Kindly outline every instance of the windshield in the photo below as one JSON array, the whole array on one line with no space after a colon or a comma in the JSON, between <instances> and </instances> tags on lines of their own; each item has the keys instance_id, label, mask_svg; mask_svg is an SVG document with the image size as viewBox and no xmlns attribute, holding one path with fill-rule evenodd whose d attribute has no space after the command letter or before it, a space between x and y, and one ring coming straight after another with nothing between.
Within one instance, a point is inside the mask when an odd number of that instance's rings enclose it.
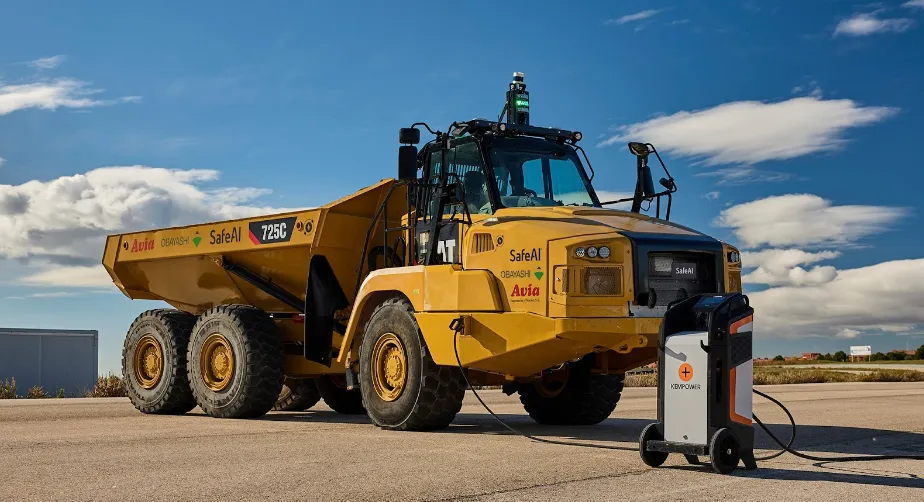
<instances>
[{"instance_id":1,"label":"windshield","mask_svg":"<svg viewBox=\"0 0 924 502\"><path fill-rule=\"evenodd\" d=\"M574 151L569 147L552 143L546 140L533 138L497 138L491 144L491 159L495 181L501 204L505 207L546 206L563 205L586 206L598 206L590 192L590 185L586 178Z\"/></svg>"}]
</instances>

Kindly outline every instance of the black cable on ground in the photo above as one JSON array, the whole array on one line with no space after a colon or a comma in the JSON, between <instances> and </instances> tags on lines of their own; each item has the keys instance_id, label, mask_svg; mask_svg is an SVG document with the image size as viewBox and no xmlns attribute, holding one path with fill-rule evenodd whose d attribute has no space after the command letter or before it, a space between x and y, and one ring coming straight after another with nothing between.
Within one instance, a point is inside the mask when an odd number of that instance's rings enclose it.
<instances>
[{"instance_id":1,"label":"black cable on ground","mask_svg":"<svg viewBox=\"0 0 924 502\"><path fill-rule=\"evenodd\" d=\"M755 457L755 460L764 461L772 459L780 456L787 452L787 449L791 447L795 439L797 427L794 418L787 408L774 398L755 389L752 389L754 393L763 397L773 402L782 408L786 414L791 424L791 436L786 446L781 450L771 455L760 457ZM758 423L768 434L773 435L763 425L752 412L753 417ZM781 443L775 437L774 437L777 443Z\"/></svg>"},{"instance_id":2,"label":"black cable on ground","mask_svg":"<svg viewBox=\"0 0 924 502\"><path fill-rule=\"evenodd\" d=\"M774 455L766 458L773 458L787 452L801 458L814 461L829 462L845 462L868 461L891 460L924 460L924 455L873 455L851 456L827 457L821 457L805 454L791 448L795 435L797 426L790 412L782 403L768 395L753 388L753 392L771 401L779 406L786 413L790 420L792 425L792 436L788 444L784 445L755 414L751 413L756 422L783 450Z\"/></svg>"},{"instance_id":3,"label":"black cable on ground","mask_svg":"<svg viewBox=\"0 0 924 502\"><path fill-rule=\"evenodd\" d=\"M796 435L797 426L791 412L778 400L756 389L752 389L754 393L769 400L780 407L786 414L790 422L792 431L791 436L787 444L783 444L756 415L752 413L754 420L782 449L774 454L762 457L755 457L756 460L765 461L778 457L787 452L801 458L814 461L829 462L844 462L890 460L924 460L924 455L873 455L855 456L821 457L805 454L791 448ZM458 350L458 340L459 332L455 331L453 341L454 352L458 367L468 387L482 406L498 423L511 432L536 442L560 445L626 451L636 451L638 449L618 446L581 443L540 438L518 430L509 425L496 415L482 399L470 382L462 365Z\"/></svg>"},{"instance_id":4,"label":"black cable on ground","mask_svg":"<svg viewBox=\"0 0 924 502\"><path fill-rule=\"evenodd\" d=\"M637 451L639 449L620 446L581 443L540 438L518 430L505 423L499 416L495 414L479 395L470 382L462 365L458 351L457 343L459 333L455 332L453 342L455 355L459 369L468 387L473 393L476 398L495 420L508 430L533 441L551 444L592 448L615 450L632 451Z\"/></svg>"}]
</instances>

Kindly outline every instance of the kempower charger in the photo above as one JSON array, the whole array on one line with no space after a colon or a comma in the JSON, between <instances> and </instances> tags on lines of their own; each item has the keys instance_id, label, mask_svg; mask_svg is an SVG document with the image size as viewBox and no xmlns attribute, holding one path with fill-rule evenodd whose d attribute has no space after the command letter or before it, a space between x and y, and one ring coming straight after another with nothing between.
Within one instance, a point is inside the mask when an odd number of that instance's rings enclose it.
<instances>
[{"instance_id":1,"label":"kempower charger","mask_svg":"<svg viewBox=\"0 0 924 502\"><path fill-rule=\"evenodd\" d=\"M682 453L690 463L700 465L699 456L708 456L714 471L724 474L732 473L742 461L746 469L757 469L754 453L754 431L752 421L752 393L753 371L752 349L753 311L746 296L738 293L716 295L696 295L668 307L661 326L658 367L658 422L646 426L640 437L639 450L643 461L654 468L664 463L670 453Z\"/></svg>"}]
</instances>

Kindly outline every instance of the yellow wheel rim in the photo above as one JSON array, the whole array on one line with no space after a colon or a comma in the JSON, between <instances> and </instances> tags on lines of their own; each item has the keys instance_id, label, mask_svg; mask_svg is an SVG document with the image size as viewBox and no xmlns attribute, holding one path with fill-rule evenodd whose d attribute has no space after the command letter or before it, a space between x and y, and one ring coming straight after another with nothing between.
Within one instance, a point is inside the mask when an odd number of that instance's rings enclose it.
<instances>
[{"instance_id":1,"label":"yellow wheel rim","mask_svg":"<svg viewBox=\"0 0 924 502\"><path fill-rule=\"evenodd\" d=\"M535 388L540 395L546 398L554 398L561 394L567 384L570 373L570 367L566 365L563 368L542 373L541 380L535 383Z\"/></svg>"},{"instance_id":2,"label":"yellow wheel rim","mask_svg":"<svg viewBox=\"0 0 924 502\"><path fill-rule=\"evenodd\" d=\"M405 350L399 338L394 333L386 333L379 338L372 351L372 381L376 392L381 399L388 402L396 400L402 393L407 381L407 360Z\"/></svg>"},{"instance_id":3,"label":"yellow wheel rim","mask_svg":"<svg viewBox=\"0 0 924 502\"><path fill-rule=\"evenodd\" d=\"M156 386L160 380L163 372L163 353L160 343L151 335L145 335L139 341L134 350L134 374L141 387L145 389L150 389Z\"/></svg>"},{"instance_id":4,"label":"yellow wheel rim","mask_svg":"<svg viewBox=\"0 0 924 502\"><path fill-rule=\"evenodd\" d=\"M208 336L203 344L199 360L200 375L208 388L217 392L226 388L231 381L235 365L233 350L228 340L223 335L215 333Z\"/></svg>"}]
</instances>

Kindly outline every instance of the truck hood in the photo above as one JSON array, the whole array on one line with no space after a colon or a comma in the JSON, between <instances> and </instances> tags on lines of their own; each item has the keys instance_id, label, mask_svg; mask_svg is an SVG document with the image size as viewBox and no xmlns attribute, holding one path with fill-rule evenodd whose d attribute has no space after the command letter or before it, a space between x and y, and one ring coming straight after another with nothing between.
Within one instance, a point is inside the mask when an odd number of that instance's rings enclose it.
<instances>
[{"instance_id":1,"label":"truck hood","mask_svg":"<svg viewBox=\"0 0 924 502\"><path fill-rule=\"evenodd\" d=\"M641 214L618 210L567 206L508 208L499 210L490 218L481 223L487 227L508 223L517 224L543 222L542 232L550 234L550 238L615 231L634 234L666 234L689 237L708 237L702 233L678 224Z\"/></svg>"}]
</instances>

